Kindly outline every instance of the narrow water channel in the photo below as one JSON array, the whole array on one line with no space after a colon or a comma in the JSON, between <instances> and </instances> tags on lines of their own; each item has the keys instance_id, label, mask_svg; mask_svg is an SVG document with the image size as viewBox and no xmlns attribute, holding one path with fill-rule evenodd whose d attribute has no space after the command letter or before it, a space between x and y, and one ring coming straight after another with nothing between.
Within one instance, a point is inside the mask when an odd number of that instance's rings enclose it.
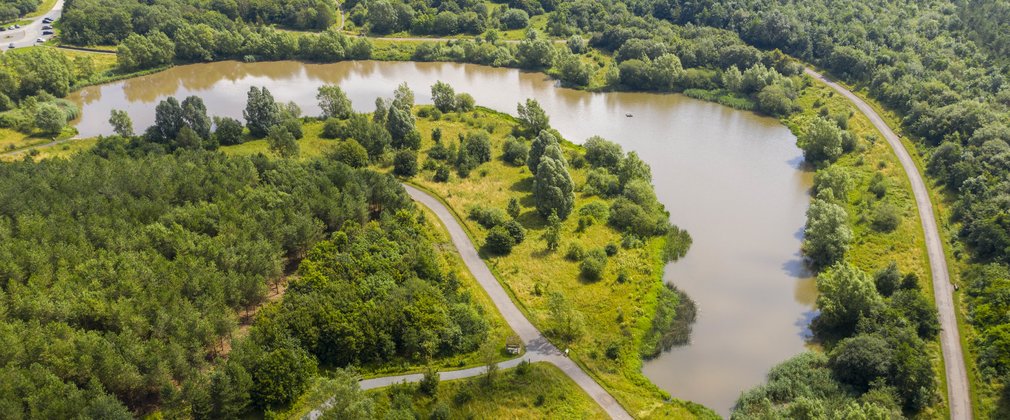
<instances>
[{"instance_id":1,"label":"narrow water channel","mask_svg":"<svg viewBox=\"0 0 1010 420\"><path fill-rule=\"evenodd\" d=\"M324 83L338 83L348 94L358 111L372 111L376 96L388 97L396 85L405 81L414 89L418 103L430 103L430 86L439 79L473 95L478 104L515 115L517 103L530 97L537 99L549 113L552 125L571 141L579 142L598 134L636 152L652 166L657 194L670 211L672 221L690 232L695 242L687 257L666 267L665 278L695 299L699 310L691 342L645 363L644 371L656 384L678 398L697 401L727 416L740 392L760 383L770 367L804 350L804 339L815 296L814 287L798 256L811 176L799 170L802 158L793 135L776 120L677 95L634 93L591 93L559 88L543 74L452 63L349 62L323 65L288 62L251 63L223 62L176 67L153 75L91 87L71 95L82 108L81 119L75 122L82 137L112 133L107 121L111 109L128 110L138 131L154 123L154 104L168 96L201 95L211 114L241 119L249 86L267 86L278 101L296 101L307 115L319 114L315 90Z\"/></svg>"}]
</instances>

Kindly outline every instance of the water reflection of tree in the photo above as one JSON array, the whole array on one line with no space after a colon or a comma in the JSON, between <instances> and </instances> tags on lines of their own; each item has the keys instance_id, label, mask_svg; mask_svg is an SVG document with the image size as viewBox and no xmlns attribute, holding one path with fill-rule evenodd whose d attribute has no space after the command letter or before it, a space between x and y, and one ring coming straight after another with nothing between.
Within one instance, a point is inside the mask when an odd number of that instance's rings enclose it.
<instances>
[{"instance_id":1,"label":"water reflection of tree","mask_svg":"<svg viewBox=\"0 0 1010 420\"><path fill-rule=\"evenodd\" d=\"M250 77L267 79L276 81L281 80L290 80L298 78L304 70L304 64L294 61L276 61L272 62L246 63L230 62L238 65L237 69L240 78L250 78Z\"/></svg>"},{"instance_id":2,"label":"water reflection of tree","mask_svg":"<svg viewBox=\"0 0 1010 420\"><path fill-rule=\"evenodd\" d=\"M233 61L227 61L209 64L203 64L179 67L180 70L177 75L179 82L185 89L191 93L196 93L209 90L216 84L222 80L228 79L232 81L240 79L244 76L240 63Z\"/></svg>"},{"instance_id":3,"label":"water reflection of tree","mask_svg":"<svg viewBox=\"0 0 1010 420\"><path fill-rule=\"evenodd\" d=\"M177 91L180 83L174 70L175 69L151 75L127 79L123 81L122 88L125 96L128 101L132 103L136 102L151 103L155 101L160 97L171 95Z\"/></svg>"},{"instance_id":4,"label":"water reflection of tree","mask_svg":"<svg viewBox=\"0 0 1010 420\"><path fill-rule=\"evenodd\" d=\"M101 100L103 86L90 86L70 95L68 99L81 107Z\"/></svg>"},{"instance_id":5,"label":"water reflection of tree","mask_svg":"<svg viewBox=\"0 0 1010 420\"><path fill-rule=\"evenodd\" d=\"M304 64L304 74L310 80L322 82L322 84L341 84L352 76L366 77L375 71L376 63L371 61L352 61L328 64Z\"/></svg>"}]
</instances>

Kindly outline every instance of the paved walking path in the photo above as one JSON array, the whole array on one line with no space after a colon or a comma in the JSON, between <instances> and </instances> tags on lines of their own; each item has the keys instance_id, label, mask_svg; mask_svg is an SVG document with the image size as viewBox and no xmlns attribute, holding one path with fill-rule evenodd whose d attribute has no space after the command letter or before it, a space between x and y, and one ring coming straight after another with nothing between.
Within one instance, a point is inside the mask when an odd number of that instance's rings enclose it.
<instances>
[{"instance_id":1,"label":"paved walking path","mask_svg":"<svg viewBox=\"0 0 1010 420\"><path fill-rule=\"evenodd\" d=\"M432 210L445 226L453 243L467 267L481 286L486 292L505 320L525 344L526 352L523 357L499 363L499 368L511 368L523 361L551 363L559 368L603 408L606 413L614 419L633 419L630 415L615 399L581 368L546 339L536 327L532 325L515 304L481 258L466 232L453 215L439 200L425 192L405 184L406 191L417 202ZM361 389L380 388L404 381L415 382L421 380L422 374L411 374L368 379L360 381ZM439 372L440 380L461 379L480 375L485 372L485 367ZM321 408L314 411L307 417L314 420L329 406L325 404Z\"/></svg>"},{"instance_id":2,"label":"paved walking path","mask_svg":"<svg viewBox=\"0 0 1010 420\"><path fill-rule=\"evenodd\" d=\"M954 420L972 419L970 392L953 301L953 291L943 249L943 245L926 185L911 156L902 143L899 137L874 110L871 106L843 86L807 67L805 73L823 82L848 99L861 111L884 136L896 154L910 182L920 217L925 239L932 277L935 303L939 313L941 327L940 340L944 362L950 413L950 418Z\"/></svg>"}]
</instances>

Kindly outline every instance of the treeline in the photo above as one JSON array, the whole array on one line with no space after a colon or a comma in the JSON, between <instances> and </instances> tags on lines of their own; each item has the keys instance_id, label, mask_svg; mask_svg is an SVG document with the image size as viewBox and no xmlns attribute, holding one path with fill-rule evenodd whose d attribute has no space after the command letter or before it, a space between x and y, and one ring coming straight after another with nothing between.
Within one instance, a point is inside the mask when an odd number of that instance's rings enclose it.
<instances>
[{"instance_id":1,"label":"treeline","mask_svg":"<svg viewBox=\"0 0 1010 420\"><path fill-rule=\"evenodd\" d=\"M779 116L793 112L801 81L796 77L802 68L777 51L766 53L743 43L734 33L710 28L680 27L651 16L638 16L619 2L576 1L542 5L535 2L516 2L509 7L492 8L482 1L462 5L452 2L426 3L422 2L380 1L348 4L351 19L379 34L402 31L440 35L460 33L483 34L481 38L439 43L422 43L409 56L418 61L454 61L546 71L574 88L600 84L611 88L658 91L682 91L735 106ZM118 28L108 22L94 21L95 28L105 28L105 39L69 34L66 41L79 44L100 43L118 44L120 68L130 71L161 66L176 62L194 62L227 59L260 60L298 59L323 62L371 58L372 46L366 39L351 39L330 30L317 34L298 34L221 19L204 18L170 25L151 24L136 28ZM531 29L518 44L502 42L498 30L527 27L530 10L542 13L549 10L548 35L571 37L560 46ZM613 53L618 65L610 67L603 80L594 80L605 61L593 57L590 46Z\"/></svg>"},{"instance_id":2,"label":"treeline","mask_svg":"<svg viewBox=\"0 0 1010 420\"><path fill-rule=\"evenodd\" d=\"M232 59L248 61L298 59L309 61L333 62L348 59L369 59L372 53L372 45L366 38L353 39L337 32L328 30L318 34L303 34L281 31L259 26L242 25L233 30L220 30L208 25L201 24L178 29L173 35L154 30L144 35L134 33L127 36L117 47L118 66L125 71L134 71L164 66L177 62L199 62Z\"/></svg>"},{"instance_id":3,"label":"treeline","mask_svg":"<svg viewBox=\"0 0 1010 420\"><path fill-rule=\"evenodd\" d=\"M477 35L489 30L514 30L528 27L531 16L542 14L555 9L560 2L552 1L510 1L497 4L487 1L478 0L468 1L444 1L428 0L408 1L386 0L364 1L345 1L343 7L348 10L348 17L351 22L373 34L383 35L398 32L406 32L419 35L455 35L464 34Z\"/></svg>"},{"instance_id":4,"label":"treeline","mask_svg":"<svg viewBox=\"0 0 1010 420\"><path fill-rule=\"evenodd\" d=\"M603 62L592 58L592 47L612 53L617 63L604 74L605 80L594 82L613 89L656 91L684 91L692 95L708 95L729 105L756 110L779 117L792 113L797 107L794 101L803 85L799 75L803 69L779 51L763 52L742 42L736 34L712 28L676 26L653 17L639 17L612 2L563 2L549 17L548 35L569 37L565 44L557 44L536 31L530 30L518 44L509 44L499 41L497 32L489 31L482 39L420 44L410 58L420 61L457 61L546 71L568 85L576 87L589 87Z\"/></svg>"},{"instance_id":5,"label":"treeline","mask_svg":"<svg viewBox=\"0 0 1010 420\"><path fill-rule=\"evenodd\" d=\"M0 22L6 22L15 20L28 14L36 11L41 2L40 0L3 0L0 4Z\"/></svg>"},{"instance_id":6,"label":"treeline","mask_svg":"<svg viewBox=\"0 0 1010 420\"><path fill-rule=\"evenodd\" d=\"M54 48L44 47L11 50L0 56L0 128L7 128L27 134L37 134L51 136L61 133L67 122L77 117L79 111L76 106L68 101L60 99L68 94L73 87L90 80L97 75L92 60L87 57L79 57L71 60Z\"/></svg>"},{"instance_id":7,"label":"treeline","mask_svg":"<svg viewBox=\"0 0 1010 420\"><path fill-rule=\"evenodd\" d=\"M154 2L144 2L105 0L69 0L65 2L61 23L61 37L64 42L76 45L113 45L125 40L132 32L144 35L156 31L168 34L172 39L176 39L177 31L190 31L193 27L210 28L217 31L230 32L238 30L244 22L257 25L278 25L289 29L310 30L325 30L337 21L337 3L324 0L218 0L207 2L191 0L170 0Z\"/></svg>"},{"instance_id":8,"label":"treeline","mask_svg":"<svg viewBox=\"0 0 1010 420\"><path fill-rule=\"evenodd\" d=\"M122 71L135 71L159 67L177 62L197 62L232 59L249 61L295 59L332 62L347 59L366 59L371 57L371 44L365 39L354 40L329 29L334 23L336 6L333 2L321 0L216 1L207 3L201 2L172 1L149 4L142 2L123 2L104 0L74 0L66 3L61 23L61 39L71 45L117 45L118 64ZM319 33L300 33L274 29L268 24L276 24L295 29L313 29Z\"/></svg>"},{"instance_id":9,"label":"treeline","mask_svg":"<svg viewBox=\"0 0 1010 420\"><path fill-rule=\"evenodd\" d=\"M668 18L680 23L693 23L734 29L748 42L761 48L775 48L825 67L850 82L865 84L881 102L902 115L904 126L933 146L943 141L966 142L980 129L1003 125L1006 118L1006 78L999 56L966 40L971 30L959 19L958 7L972 8L945 1L930 2L925 6L917 2L903 2L866 4L856 3L836 4L824 1L806 2L801 5L769 5L756 1L733 2L738 12L732 12L720 1L694 3L678 2L677 7L661 7Z\"/></svg>"}]
</instances>

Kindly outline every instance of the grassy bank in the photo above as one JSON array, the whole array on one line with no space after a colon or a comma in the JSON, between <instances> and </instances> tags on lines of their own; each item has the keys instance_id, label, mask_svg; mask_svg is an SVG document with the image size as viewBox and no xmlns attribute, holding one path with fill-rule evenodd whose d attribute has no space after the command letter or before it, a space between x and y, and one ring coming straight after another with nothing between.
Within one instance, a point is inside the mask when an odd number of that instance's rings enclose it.
<instances>
[{"instance_id":1,"label":"grassy bank","mask_svg":"<svg viewBox=\"0 0 1010 420\"><path fill-rule=\"evenodd\" d=\"M486 384L482 377L440 382L436 395L431 396L418 392L414 385L392 387L368 392L375 402L377 418L384 416L397 404L403 404L404 399L399 395L405 395L415 413L431 413L443 404L454 418L505 419L575 419L606 419L606 415L592 399L557 367L546 363L535 363L521 368L514 368L500 372L492 385Z\"/></svg>"},{"instance_id":2,"label":"grassy bank","mask_svg":"<svg viewBox=\"0 0 1010 420\"><path fill-rule=\"evenodd\" d=\"M962 301L963 291L955 291L953 300L955 305L961 344L965 357L964 361L969 377L973 413L976 418L989 418L996 412L1003 390L1001 385L989 383L982 379L982 375L977 363L978 350L974 344L978 334L967 320L967 305ZM952 220L952 214L957 192L948 190L930 177L924 175L944 246L945 255L951 282L962 287L966 286L961 277L963 272L972 266L969 256L962 243L957 240L960 224ZM900 116L885 108L869 95L865 87L853 86L836 80L857 95L873 108L893 131L900 134L902 143L912 158L920 174L925 174L926 160L924 156L926 150L921 141L914 141L903 129ZM945 397L946 388L941 388Z\"/></svg>"},{"instance_id":3,"label":"grassy bank","mask_svg":"<svg viewBox=\"0 0 1010 420\"><path fill-rule=\"evenodd\" d=\"M796 134L801 134L810 121L822 115L847 115L848 129L859 138L855 150L842 156L833 166L843 169L850 177L848 193L844 202L854 238L844 260L869 273L874 273L894 261L903 273L916 274L923 295L932 303L933 299L931 274L920 220L908 178L890 146L865 115L859 113L849 101L825 85L814 82L797 100L801 110L782 121ZM920 414L924 418L942 418L946 416L946 390L943 361L938 338L929 342L926 349L938 380L934 393L940 399ZM894 231L877 231L871 224L874 210L886 202L895 208L901 220ZM871 190L874 185L882 182L887 191L881 196Z\"/></svg>"},{"instance_id":4,"label":"grassy bank","mask_svg":"<svg viewBox=\"0 0 1010 420\"><path fill-rule=\"evenodd\" d=\"M459 214L464 215L475 206L505 209L512 198L518 199L522 207L518 219L528 230L527 239L505 256L484 255L489 264L538 327L545 331L551 326L547 298L549 291L560 290L586 318L586 334L568 345L573 358L586 367L633 414L644 417L672 418L693 416L687 406L679 402L667 403L661 401L665 396L640 373L641 361L638 351L643 337L651 325L662 283L662 239L653 239L640 249L622 249L610 261L601 280L587 281L580 278L579 264L566 259L564 250L575 242L587 250L621 242L620 233L601 223L580 229L574 216L563 223L562 243L557 252L548 252L542 237L546 230L545 221L536 213L531 199L532 177L524 166L516 167L497 159L503 143L516 124L509 116L485 110L472 113L447 115L440 120L420 119L417 124L423 138L421 150L426 151L433 145L430 134L435 127L441 130L444 141L454 141L459 135L481 129L489 131L495 159L479 167L467 179L452 174L448 182L434 182L434 171L423 171L413 182L435 193ZM468 217L462 220L476 244L481 244L488 230ZM584 184L587 170L572 168L571 175L577 186ZM577 194L576 209L601 198ZM579 147L569 143L564 146L570 151ZM420 161L426 161L427 153L422 151Z\"/></svg>"}]
</instances>

